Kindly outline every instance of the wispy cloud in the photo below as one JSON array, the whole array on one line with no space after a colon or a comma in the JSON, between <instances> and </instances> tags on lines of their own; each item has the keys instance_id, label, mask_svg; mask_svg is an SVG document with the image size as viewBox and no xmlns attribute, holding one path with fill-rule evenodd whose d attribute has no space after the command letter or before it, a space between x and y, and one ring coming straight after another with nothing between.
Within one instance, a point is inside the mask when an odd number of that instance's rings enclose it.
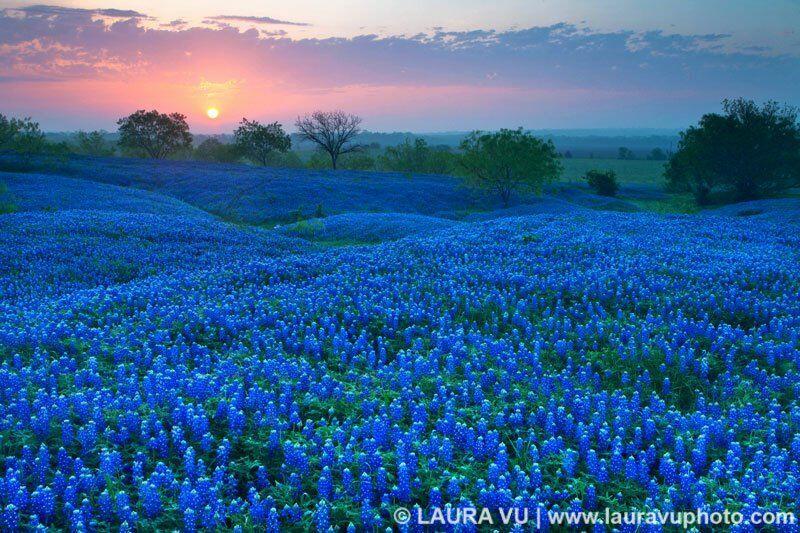
<instances>
[{"instance_id":1,"label":"wispy cloud","mask_svg":"<svg viewBox=\"0 0 800 533\"><path fill-rule=\"evenodd\" d=\"M227 15L217 15L219 16L206 17L207 20L226 22L232 22L249 23L263 25L278 25L301 26L310 26L310 24L302 22L297 22L281 20L270 17L249 16Z\"/></svg>"},{"instance_id":2,"label":"wispy cloud","mask_svg":"<svg viewBox=\"0 0 800 533\"><path fill-rule=\"evenodd\" d=\"M57 106L59 98L68 99L66 90L30 91L30 83L52 84L54 79L73 87L90 82L120 83L124 97L105 88L103 99L110 108L128 106L147 95L148 103L170 105L183 100L227 99L230 108L292 116L308 105L364 106L366 112L398 120L414 113L414 106L448 124L465 120L466 108L478 127L509 119L530 124L563 118L566 125L586 122L586 117L618 121L661 120L683 121L718 103L721 98L738 95L800 103L800 58L765 48L736 48L725 34L682 35L658 31L599 31L566 23L509 30L436 31L414 35L379 36L367 34L351 38L289 38L277 25L287 22L263 17L213 17L214 25L194 26L177 21L164 26L137 12L101 9L92 10L33 6L26 8L0 10L0 80L6 93L21 94L6 102L32 115L38 106ZM209 83L228 84L235 79L235 92Z\"/></svg>"},{"instance_id":3,"label":"wispy cloud","mask_svg":"<svg viewBox=\"0 0 800 533\"><path fill-rule=\"evenodd\" d=\"M104 9L86 9L47 5L33 5L10 9L4 11L11 12L15 11L34 16L61 16L92 15L113 18L129 18L148 19L148 15L132 10L123 10L110 8Z\"/></svg>"}]
</instances>

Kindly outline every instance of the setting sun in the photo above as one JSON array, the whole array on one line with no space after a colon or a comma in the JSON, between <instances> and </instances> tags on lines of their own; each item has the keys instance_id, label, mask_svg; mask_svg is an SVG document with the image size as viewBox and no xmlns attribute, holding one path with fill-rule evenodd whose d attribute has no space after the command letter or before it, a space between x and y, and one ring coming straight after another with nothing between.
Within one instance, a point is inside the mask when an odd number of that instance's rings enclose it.
<instances>
[{"instance_id":1,"label":"setting sun","mask_svg":"<svg viewBox=\"0 0 800 533\"><path fill-rule=\"evenodd\" d=\"M213 108L208 108L206 112L207 116L211 119L216 119L219 115L219 111L217 108L211 107Z\"/></svg>"}]
</instances>

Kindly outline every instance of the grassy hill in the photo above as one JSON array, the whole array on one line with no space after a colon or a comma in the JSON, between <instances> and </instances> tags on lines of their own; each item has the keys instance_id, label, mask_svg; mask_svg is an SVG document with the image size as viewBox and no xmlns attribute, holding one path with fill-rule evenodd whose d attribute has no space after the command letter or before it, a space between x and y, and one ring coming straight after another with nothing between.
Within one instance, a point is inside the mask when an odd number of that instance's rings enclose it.
<instances>
[{"instance_id":1,"label":"grassy hill","mask_svg":"<svg viewBox=\"0 0 800 533\"><path fill-rule=\"evenodd\" d=\"M208 218L208 213L170 196L140 189L118 186L82 179L78 179L52 174L28 174L0 172L0 183L4 184L5 191L3 197L14 206L14 211L51 211L75 209L175 215Z\"/></svg>"},{"instance_id":2,"label":"grassy hill","mask_svg":"<svg viewBox=\"0 0 800 533\"><path fill-rule=\"evenodd\" d=\"M245 165L204 163L191 161L157 161L137 159L73 157L58 165L56 172L68 174L72 177L101 182L132 190L143 189L176 199L207 212L235 221L258 224L286 223L323 214L328 215L358 212L410 213L449 218L460 218L470 213L491 211L503 207L495 195L465 188L460 179L448 176L349 171L337 171L254 167ZM608 204L615 210L632 210L637 208L589 196L583 183L577 181L588 168L616 168L624 185L621 195L624 201L629 191L635 197L643 193L648 197L660 194L659 166L657 162L577 159L563 159L566 169L564 183L580 192L564 199L561 186L551 187L550 192L571 203L598 209ZM543 200L530 195L518 194L511 199L514 204L539 203Z\"/></svg>"},{"instance_id":3,"label":"grassy hill","mask_svg":"<svg viewBox=\"0 0 800 533\"><path fill-rule=\"evenodd\" d=\"M653 161L642 159L632 160L575 158L561 159L564 170L562 181L571 182L580 181L588 170L614 170L621 184L649 184L659 186L664 185L664 161Z\"/></svg>"}]
</instances>

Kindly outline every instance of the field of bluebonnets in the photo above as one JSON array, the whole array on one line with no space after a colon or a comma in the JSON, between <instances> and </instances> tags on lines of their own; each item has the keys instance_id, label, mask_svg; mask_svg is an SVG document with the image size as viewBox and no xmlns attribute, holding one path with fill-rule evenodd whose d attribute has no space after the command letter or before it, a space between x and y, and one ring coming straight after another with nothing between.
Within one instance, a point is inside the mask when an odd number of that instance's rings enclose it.
<instances>
[{"instance_id":1,"label":"field of bluebonnets","mask_svg":"<svg viewBox=\"0 0 800 533\"><path fill-rule=\"evenodd\" d=\"M281 184L285 171L235 169L236 201L224 198L226 169L173 163L175 179L156 179L141 163L117 161L118 169L96 165L93 182L91 160L66 177L0 173L15 211L0 216L0 529L141 530L374 530L392 527L396 507L518 507L569 510L797 510L800 491L800 239L797 201L759 202L741 209L689 216L608 212L549 197L493 215L469 213L473 199L444 179L294 171L297 186L320 189L332 217L271 229L225 223L209 214L229 205L241 220L277 220L289 216L289 200L260 185ZM414 213L345 213L373 188L371 209Z\"/></svg>"}]
</instances>

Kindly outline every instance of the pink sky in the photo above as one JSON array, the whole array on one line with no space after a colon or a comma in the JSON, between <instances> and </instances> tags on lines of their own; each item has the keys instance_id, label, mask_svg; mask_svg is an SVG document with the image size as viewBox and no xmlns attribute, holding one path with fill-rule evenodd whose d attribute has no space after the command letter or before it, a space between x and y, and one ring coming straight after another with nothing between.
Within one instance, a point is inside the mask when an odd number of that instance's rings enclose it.
<instances>
[{"instance_id":1,"label":"pink sky","mask_svg":"<svg viewBox=\"0 0 800 533\"><path fill-rule=\"evenodd\" d=\"M141 108L183 112L197 132L227 132L243 117L265 121L279 120L290 127L297 115L319 108L340 108L363 115L367 129L435 131L522 126L534 128L609 127L681 127L696 120L702 112L716 109L721 98L738 96L798 102L798 56L768 49L732 48L729 35L668 33L663 31L601 31L566 23L520 29L459 31L433 30L425 34L333 37L289 36L286 29L307 28L272 20L242 25L220 19L197 26L174 24L134 12L38 7L0 11L0 93L5 114L33 116L49 129L113 129L116 118ZM204 114L209 106L220 109L220 117L213 121Z\"/></svg>"}]
</instances>

